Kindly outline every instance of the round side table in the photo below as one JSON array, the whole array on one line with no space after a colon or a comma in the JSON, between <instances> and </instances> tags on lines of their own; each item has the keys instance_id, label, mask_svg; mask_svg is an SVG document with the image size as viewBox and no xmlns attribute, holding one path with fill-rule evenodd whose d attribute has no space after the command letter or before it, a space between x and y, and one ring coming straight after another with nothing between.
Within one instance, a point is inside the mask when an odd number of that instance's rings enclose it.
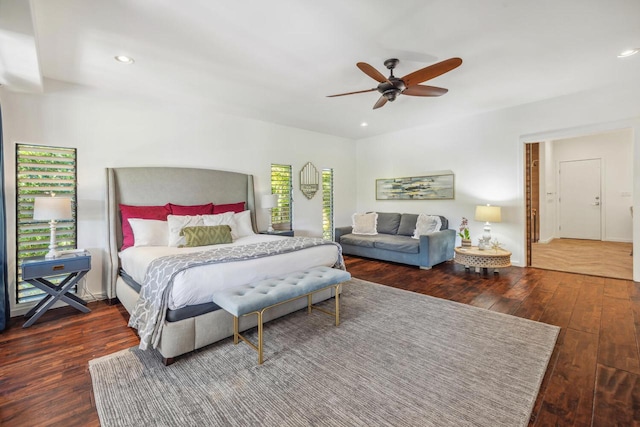
<instances>
[{"instance_id":1,"label":"round side table","mask_svg":"<svg viewBox=\"0 0 640 427\"><path fill-rule=\"evenodd\" d=\"M459 264L462 264L467 269L474 267L476 273L480 273L480 269L493 269L494 274L499 272L495 269L511 266L510 257L512 252L502 249L487 249L481 250L476 246L471 246L469 247L456 247L454 261Z\"/></svg>"}]
</instances>

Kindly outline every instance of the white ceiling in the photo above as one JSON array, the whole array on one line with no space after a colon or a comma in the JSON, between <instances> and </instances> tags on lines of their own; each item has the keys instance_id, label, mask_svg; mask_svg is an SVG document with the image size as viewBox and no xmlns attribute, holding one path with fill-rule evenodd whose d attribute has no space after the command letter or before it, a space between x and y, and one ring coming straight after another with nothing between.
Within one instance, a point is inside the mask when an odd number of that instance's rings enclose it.
<instances>
[{"instance_id":1,"label":"white ceiling","mask_svg":"<svg viewBox=\"0 0 640 427\"><path fill-rule=\"evenodd\" d=\"M358 0L235 0L31 0L32 51L38 59L11 51L6 38L24 41L29 30L0 20L0 72L0 82L11 89L33 91L33 85L21 86L25 78L33 80L35 75L117 93L141 95L177 104L202 105L214 110L349 138L360 138L587 90L634 81L640 73L640 54L621 60L615 56L624 49L640 47L640 0ZM367 62L387 76L383 61L394 56L401 61L395 73L398 77L449 57L461 57L464 62L459 68L426 83L450 89L448 94L438 98L402 96L376 111L371 108L380 95L376 92L328 99L325 95L373 88L378 84L355 67L357 61ZM116 63L114 55L129 55L135 59L134 65ZM0 11L6 12L10 5L23 0L0 0ZM364 120L369 126L359 127Z\"/></svg>"}]
</instances>

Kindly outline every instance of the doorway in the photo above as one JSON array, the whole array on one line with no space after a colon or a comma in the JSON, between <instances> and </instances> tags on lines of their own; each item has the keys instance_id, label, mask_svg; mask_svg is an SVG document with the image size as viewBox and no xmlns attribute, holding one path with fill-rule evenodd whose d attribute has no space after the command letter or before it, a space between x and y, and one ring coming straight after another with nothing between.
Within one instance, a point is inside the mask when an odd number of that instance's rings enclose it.
<instances>
[{"instance_id":1,"label":"doorway","mask_svg":"<svg viewBox=\"0 0 640 427\"><path fill-rule=\"evenodd\" d=\"M633 181L633 135L630 128L577 137L525 143L526 266L632 280L633 276L632 235L632 218L631 213Z\"/></svg>"}]
</instances>

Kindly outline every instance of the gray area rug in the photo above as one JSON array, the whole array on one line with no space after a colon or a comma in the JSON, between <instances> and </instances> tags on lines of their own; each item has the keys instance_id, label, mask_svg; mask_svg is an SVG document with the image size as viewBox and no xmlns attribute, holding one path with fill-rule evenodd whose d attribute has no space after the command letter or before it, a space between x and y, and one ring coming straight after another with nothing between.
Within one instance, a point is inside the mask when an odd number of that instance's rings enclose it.
<instances>
[{"instance_id":1,"label":"gray area rug","mask_svg":"<svg viewBox=\"0 0 640 427\"><path fill-rule=\"evenodd\" d=\"M526 426L559 331L557 327L355 279L344 284L341 302L341 326L333 327L332 318L316 311L309 315L303 310L273 321L265 325L265 363L258 367L256 352L243 343L234 347L232 339L227 339L181 358L171 366L165 367L156 351L141 351L134 347L89 362L97 409L102 426L234 426Z\"/></svg>"}]
</instances>

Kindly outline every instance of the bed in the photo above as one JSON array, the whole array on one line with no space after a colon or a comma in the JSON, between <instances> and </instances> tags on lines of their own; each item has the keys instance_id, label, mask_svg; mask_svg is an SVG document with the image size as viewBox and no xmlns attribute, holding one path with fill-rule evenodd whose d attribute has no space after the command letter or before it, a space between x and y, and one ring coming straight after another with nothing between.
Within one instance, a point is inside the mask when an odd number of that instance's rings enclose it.
<instances>
[{"instance_id":1,"label":"bed","mask_svg":"<svg viewBox=\"0 0 640 427\"><path fill-rule=\"evenodd\" d=\"M105 269L108 299L119 300L130 314L135 314L145 270L156 258L175 253L194 252L194 257L203 252L198 248L178 248L132 247L122 251L123 235L120 205L143 206L157 206L169 203L188 206L209 203L220 205L243 203L245 207L244 216L249 218L250 232L234 240L231 250L254 245L288 245L295 240L284 237L257 234L255 215L255 195L252 175L218 170L162 167L107 168L107 204L108 248L107 265ZM339 266L342 260L339 246L322 244L287 253L196 267L172 277L167 311L155 325L161 327L155 345L165 364L170 364L179 356L233 335L233 317L212 303L207 293L227 287L250 283L254 280L286 274L299 269L318 265ZM271 311L266 321L306 307L306 302L302 299L278 306ZM251 316L241 320L240 329L244 330L255 326L257 320ZM314 302L332 297L331 291L316 294ZM217 245L216 251L224 251L227 245ZM177 294L179 288L186 289L186 293Z\"/></svg>"}]
</instances>

